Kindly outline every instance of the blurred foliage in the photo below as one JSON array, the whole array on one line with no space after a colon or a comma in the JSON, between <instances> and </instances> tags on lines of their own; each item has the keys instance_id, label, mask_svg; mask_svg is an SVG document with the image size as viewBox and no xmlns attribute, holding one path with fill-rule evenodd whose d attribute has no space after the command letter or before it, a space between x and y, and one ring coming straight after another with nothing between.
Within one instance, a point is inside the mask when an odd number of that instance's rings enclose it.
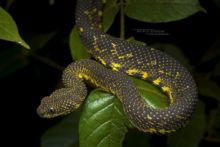
<instances>
[{"instance_id":1,"label":"blurred foliage","mask_svg":"<svg viewBox=\"0 0 220 147\"><path fill-rule=\"evenodd\" d=\"M92 146L105 147L118 147L123 146L127 147L136 146L145 146L149 147L155 145L154 141L158 136L143 133L136 130L129 122L124 114L123 109L118 99L111 94L96 89L92 90L81 109L63 118L55 125L46 130L41 139L41 147L76 147L80 145L82 147ZM165 43L159 41L151 45L156 48L166 52L178 60L188 68L195 78L198 85L199 93L199 103L191 121L186 127L175 133L165 136L165 141L163 146L175 147L184 146L192 147L201 146L202 142L220 143L220 116L220 88L219 84L220 74L220 40L218 37L205 51L201 51L200 58L194 62L185 54L184 49L171 42ZM49 58L42 57L38 55L38 51L43 49L52 40L56 37L60 30L50 30L46 33L27 31L23 33L24 37L20 36L16 23L7 11L17 2L14 0L6 0L4 7L0 7L0 39L5 40L0 42L0 79L8 75L12 74L28 65L30 56L42 62L60 70L64 68ZM201 5L198 0L185 0L167 1L159 0L155 1L151 0L127 0L122 4L124 5L123 14L129 19L134 19L131 21L141 21L152 25L163 22L183 21L189 17L195 15L197 12L209 14L209 11L204 9ZM138 79L132 78L139 89L146 103L156 108L162 108L168 105L165 95L157 88L149 83ZM104 8L102 25L105 32L116 33L111 29L113 25L117 24L117 20L121 18L118 16L120 9L120 3L116 0L108 0ZM64 40L69 46L70 53L73 60L77 60L91 57L84 47L74 26ZM127 36L128 40L134 42L143 44L143 42L136 40L134 36ZM50 7L55 6L58 1L54 0L48 0L47 2ZM219 1L213 0L214 4L219 8ZM18 44L6 42L8 41L14 42ZM215 107L211 106L215 103ZM30 48L32 50L25 50Z\"/></svg>"}]
</instances>

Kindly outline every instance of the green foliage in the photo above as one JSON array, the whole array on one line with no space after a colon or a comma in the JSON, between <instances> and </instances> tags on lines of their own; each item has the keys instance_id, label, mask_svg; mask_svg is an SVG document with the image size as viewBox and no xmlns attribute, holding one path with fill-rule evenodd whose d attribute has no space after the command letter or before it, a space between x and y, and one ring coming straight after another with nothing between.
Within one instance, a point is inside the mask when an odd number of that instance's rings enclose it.
<instances>
[{"instance_id":1,"label":"green foliage","mask_svg":"<svg viewBox=\"0 0 220 147\"><path fill-rule=\"evenodd\" d=\"M90 56L86 49L83 45L81 41L78 32L77 34L77 29L78 28L74 27L71 32L69 40L69 44L71 53L73 59L76 60L83 59L91 57Z\"/></svg>"},{"instance_id":2,"label":"green foliage","mask_svg":"<svg viewBox=\"0 0 220 147\"><path fill-rule=\"evenodd\" d=\"M200 5L198 0L178 0L172 1L156 0L158 1L152 0L125 0L127 1L126 5L125 10L126 15L132 18L142 21L155 23L164 22L174 21L182 19L190 16L195 13L199 11L204 11L204 10Z\"/></svg>"},{"instance_id":3,"label":"green foliage","mask_svg":"<svg viewBox=\"0 0 220 147\"><path fill-rule=\"evenodd\" d=\"M154 146L151 139L156 136L140 132L134 128L125 115L120 101L113 95L97 89L91 92L85 102L81 107L82 110L73 113L63 118L55 125L50 128L42 135L41 142L41 147L78 147L76 146L87 147L93 146L102 147L113 147ZM199 61L192 66L190 62L182 48L170 43L165 43L157 42L151 46L168 53L178 60L192 72L198 85L199 97L203 99L200 101L192 119L186 127L175 133L169 135L164 139L168 140L164 146L177 147L185 146L194 147L198 146L201 140L211 140L213 136L220 137L219 129L220 117L218 117L220 113L220 88L218 80L220 73L220 49L220 39L217 39L214 44L201 55ZM0 52L0 77L3 77L11 73L15 72L24 67L29 63L27 56L34 53L40 49L44 48L57 34L58 30L45 33L38 33L28 32L25 37L28 44L24 42L20 35L16 24L10 15L0 6L0 39L8 41L15 42L21 46L13 44ZM122 13L132 19L144 22L155 23L175 21L182 20L200 11L206 12L201 6L198 0L177 0L173 1L153 0L125 0L123 4L125 9ZM131 77L131 78L137 86L146 104L151 106L157 109L166 107L168 104L166 97L158 88L147 82ZM73 60L77 60L91 57L82 43L77 32L76 27L72 28L68 42ZM120 3L116 0L107 0L103 13L103 20L102 25L105 32L109 30L120 10ZM212 62L212 68L207 72L202 72L196 69ZM207 104L201 101L214 101L217 106L209 109ZM139 41L130 35L128 40L145 45L147 44ZM8 0L5 9L8 10L15 0ZM56 4L56 0L48 0L48 4L52 6ZM22 46L30 49L29 44L33 51L29 52L23 50ZM209 116L205 112L205 107L207 107ZM36 58L47 64L42 58ZM215 3L219 6L219 2L214 0Z\"/></svg>"},{"instance_id":4,"label":"green foliage","mask_svg":"<svg viewBox=\"0 0 220 147\"><path fill-rule=\"evenodd\" d=\"M119 100L112 95L110 94L95 90L95 91L91 92L87 99L83 109L83 112L81 116L79 130L80 143L80 147L87 147L91 146L102 147L120 147L122 144L125 135L127 131L124 121L126 119L122 108Z\"/></svg>"},{"instance_id":5,"label":"green foliage","mask_svg":"<svg viewBox=\"0 0 220 147\"><path fill-rule=\"evenodd\" d=\"M9 41L15 42L28 49L30 49L30 46L20 37L16 24L11 16L1 7L0 8L0 39L1 39Z\"/></svg>"}]
</instances>

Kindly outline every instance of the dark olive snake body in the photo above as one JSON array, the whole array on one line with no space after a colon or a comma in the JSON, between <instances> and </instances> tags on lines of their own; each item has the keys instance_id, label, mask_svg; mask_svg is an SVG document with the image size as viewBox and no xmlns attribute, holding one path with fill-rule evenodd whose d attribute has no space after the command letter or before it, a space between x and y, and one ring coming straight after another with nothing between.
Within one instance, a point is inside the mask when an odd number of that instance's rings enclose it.
<instances>
[{"instance_id":1,"label":"dark olive snake body","mask_svg":"<svg viewBox=\"0 0 220 147\"><path fill-rule=\"evenodd\" d=\"M51 95L44 98L37 110L38 114L43 117L49 118L67 114L78 108L85 98L87 94L86 86L83 81L88 81L94 85L114 94L119 98L123 106L124 110L132 124L140 130L144 132L157 133L161 134L173 132L182 127L189 121L195 108L195 105L197 101L197 90L195 82L189 72L178 62L173 58L166 54L158 50L138 44L116 38L109 35L101 31L100 24L102 13L103 2L100 0L78 0L76 11L76 24L82 41L94 58L102 64L100 64L92 60L81 60L71 64L64 70L63 77L63 81L66 87L55 91ZM169 96L170 104L168 107L155 109L150 107L145 104L133 82L130 80L126 74L149 81L158 87ZM104 65L110 69L103 67Z\"/></svg>"}]
</instances>

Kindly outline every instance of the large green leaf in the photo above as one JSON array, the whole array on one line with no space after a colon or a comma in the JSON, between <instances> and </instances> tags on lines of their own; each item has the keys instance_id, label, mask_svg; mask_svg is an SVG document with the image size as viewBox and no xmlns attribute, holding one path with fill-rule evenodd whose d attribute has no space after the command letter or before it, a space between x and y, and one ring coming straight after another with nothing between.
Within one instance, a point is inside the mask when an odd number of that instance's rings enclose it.
<instances>
[{"instance_id":1,"label":"large green leaf","mask_svg":"<svg viewBox=\"0 0 220 147\"><path fill-rule=\"evenodd\" d=\"M170 1L166 0L167 1L161 0L126 0L126 4L125 11L126 15L132 18L142 21L154 23L165 22L173 21L182 19L192 15L199 11L204 11L204 10L200 5L198 0L174 0Z\"/></svg>"},{"instance_id":2,"label":"large green leaf","mask_svg":"<svg viewBox=\"0 0 220 147\"><path fill-rule=\"evenodd\" d=\"M28 49L30 49L30 46L21 38L19 34L18 29L15 22L11 16L2 8L0 6L0 39L10 41L15 42L19 44Z\"/></svg>"},{"instance_id":3,"label":"large green leaf","mask_svg":"<svg viewBox=\"0 0 220 147\"><path fill-rule=\"evenodd\" d=\"M89 96L84 106L80 121L79 131L80 135L80 143L81 147L93 146L100 147L120 147L127 131L126 126L132 127L128 120L126 118L123 111L122 106L119 100L114 96L105 92L94 90ZM167 100L165 95L161 93L159 89L151 84L144 81L132 78L134 82L138 87L141 93L147 104L155 108L160 108L168 106Z\"/></svg>"},{"instance_id":4,"label":"large green leaf","mask_svg":"<svg viewBox=\"0 0 220 147\"><path fill-rule=\"evenodd\" d=\"M183 128L175 133L170 135L168 138L167 142L170 147L197 147L202 139L205 132L206 121L205 114L205 105L201 102L200 102L193 116L191 121L190 121L185 128Z\"/></svg>"},{"instance_id":5,"label":"large green leaf","mask_svg":"<svg viewBox=\"0 0 220 147\"><path fill-rule=\"evenodd\" d=\"M120 147L124 138L125 134L127 131L127 129L124 123L124 121L125 117L119 100L112 95L104 92L98 91L96 90L91 93L87 99L86 103L85 103L83 112L81 116L79 128L80 142L80 147L92 147L90 146L99 147Z\"/></svg>"}]
</instances>

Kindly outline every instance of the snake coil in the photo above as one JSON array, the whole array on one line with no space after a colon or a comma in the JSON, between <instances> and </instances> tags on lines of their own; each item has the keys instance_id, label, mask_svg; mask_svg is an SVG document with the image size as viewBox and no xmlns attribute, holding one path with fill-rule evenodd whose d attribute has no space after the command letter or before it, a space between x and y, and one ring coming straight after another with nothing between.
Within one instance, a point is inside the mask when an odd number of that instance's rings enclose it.
<instances>
[{"instance_id":1,"label":"snake coil","mask_svg":"<svg viewBox=\"0 0 220 147\"><path fill-rule=\"evenodd\" d=\"M67 66L63 73L63 83L65 84L65 88L56 90L49 96L43 98L40 105L37 110L38 114L42 117L49 118L67 114L77 109L84 100L87 94L86 85L85 87L84 81L88 81L94 85L114 94L119 98L128 117L132 124L140 130L144 132L156 133L163 134L172 132L184 126L190 119L194 110L197 99L197 90L195 82L189 72L178 62L175 59L161 51L142 45L116 38L101 31L101 24L100 26L103 5L104 1L98 0L78 0L76 10L76 25L82 41L94 58L100 62L100 64L90 59L78 61ZM169 99L170 103L169 107L155 109L146 105L140 95L137 89L127 75L130 75L150 82L159 87L162 91L166 93ZM103 65L107 67L106 69Z\"/></svg>"}]
</instances>

